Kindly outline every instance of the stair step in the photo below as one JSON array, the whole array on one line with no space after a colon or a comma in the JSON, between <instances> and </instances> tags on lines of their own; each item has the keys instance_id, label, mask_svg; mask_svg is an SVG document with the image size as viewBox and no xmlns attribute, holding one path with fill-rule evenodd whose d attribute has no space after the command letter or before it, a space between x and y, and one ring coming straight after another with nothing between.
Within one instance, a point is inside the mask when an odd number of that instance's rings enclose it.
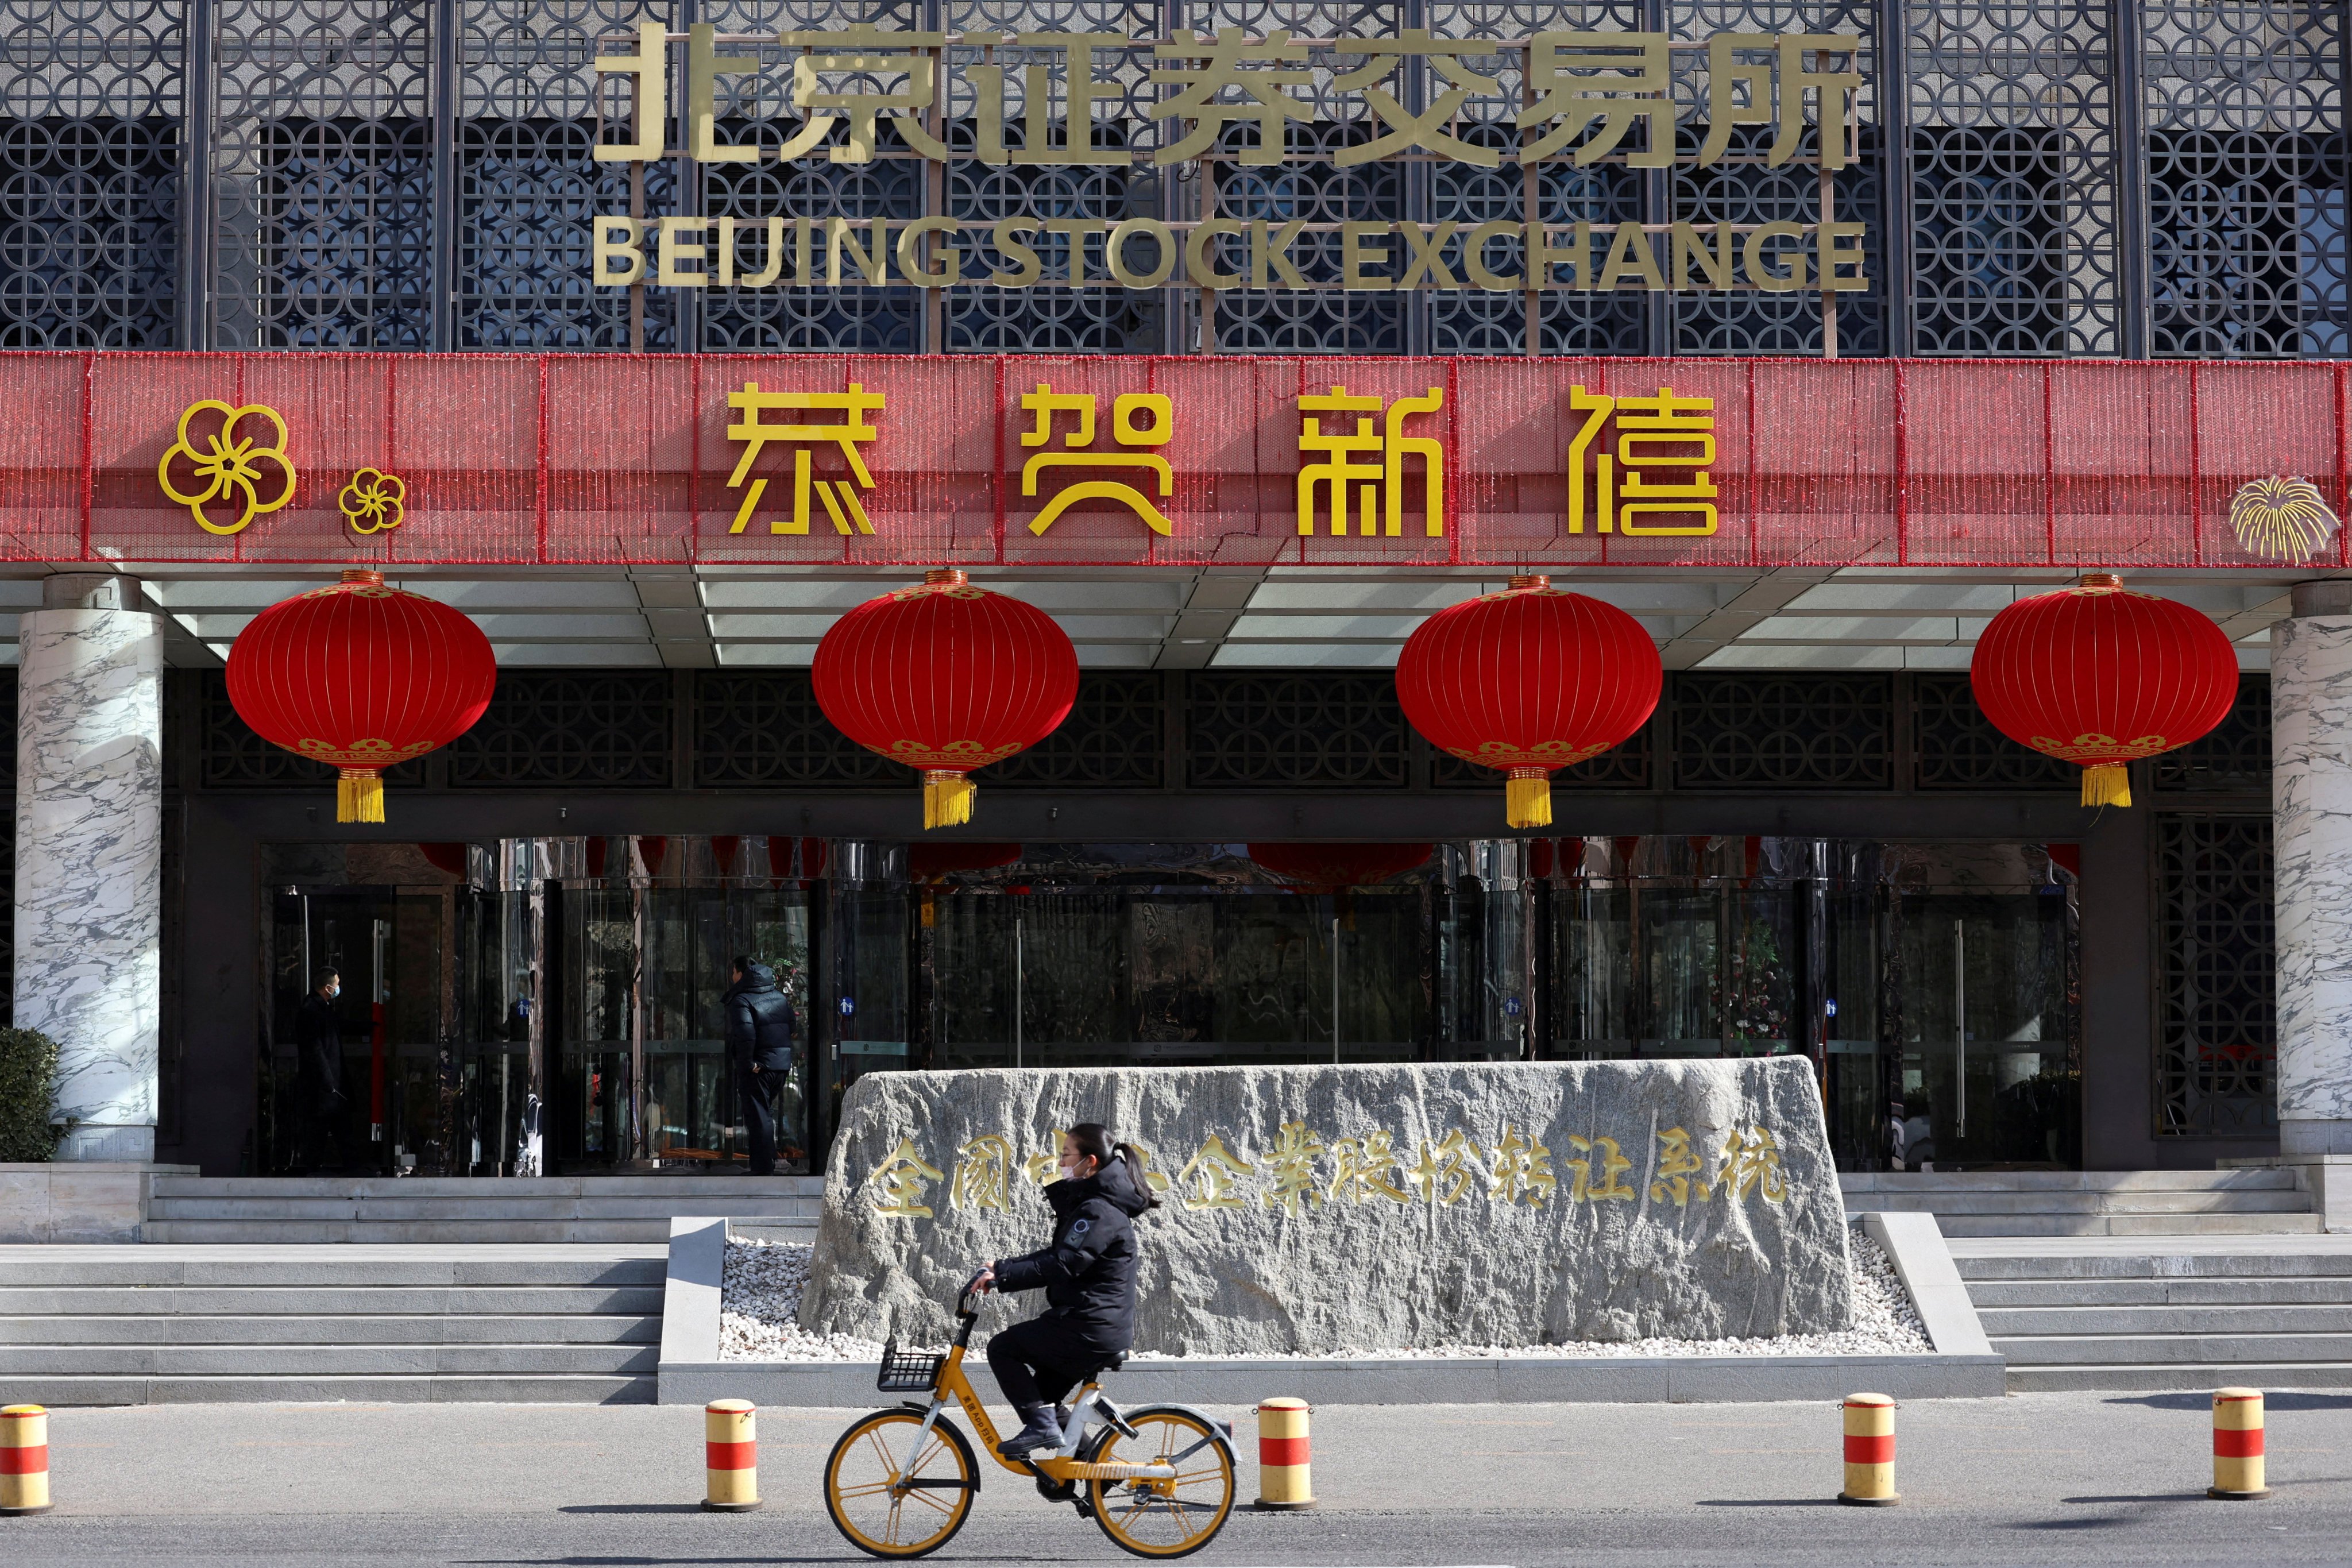
<instances>
[{"instance_id":1,"label":"stair step","mask_svg":"<svg viewBox=\"0 0 2352 1568\"><path fill-rule=\"evenodd\" d=\"M2011 1366L2040 1364L2231 1364L2265 1363L2343 1363L2352 1367L2352 1334L2307 1333L2179 1334L2162 1333L2132 1335L2063 1334L2009 1338L1989 1331L1996 1351L2009 1358Z\"/></svg>"},{"instance_id":2,"label":"stair step","mask_svg":"<svg viewBox=\"0 0 2352 1568\"><path fill-rule=\"evenodd\" d=\"M152 1404L287 1402L359 1403L654 1404L658 1382L652 1374L518 1374L453 1376L54 1376L10 1379L6 1390L11 1400L59 1407Z\"/></svg>"},{"instance_id":3,"label":"stair step","mask_svg":"<svg viewBox=\"0 0 2352 1568\"><path fill-rule=\"evenodd\" d=\"M442 1344L37 1345L0 1344L0 1378L13 1392L18 1381L47 1376L228 1376L302 1377L596 1374L656 1372L658 1363L658 1344Z\"/></svg>"},{"instance_id":4,"label":"stair step","mask_svg":"<svg viewBox=\"0 0 2352 1568\"><path fill-rule=\"evenodd\" d=\"M625 1197L822 1198L823 1176L759 1177L740 1176L583 1176L545 1178L344 1177L215 1177L160 1175L153 1179L152 1194L159 1198L247 1198L255 1200L336 1198L448 1199Z\"/></svg>"},{"instance_id":5,"label":"stair step","mask_svg":"<svg viewBox=\"0 0 2352 1568\"><path fill-rule=\"evenodd\" d=\"M2324 1279L2352 1276L2352 1251L2168 1252L2154 1250L2126 1254L1974 1254L1956 1249L1953 1259L1961 1277L1973 1289L1978 1280L2079 1279L2252 1280Z\"/></svg>"},{"instance_id":6,"label":"stair step","mask_svg":"<svg viewBox=\"0 0 2352 1568\"><path fill-rule=\"evenodd\" d=\"M1979 1304L1978 1316L1986 1333L1992 1338L2048 1335L2094 1335L2120 1336L2219 1334L2228 1336L2286 1333L2352 1334L2352 1305L2284 1305L2266 1303L2212 1306L2157 1305L2138 1306L2095 1305L1996 1308Z\"/></svg>"},{"instance_id":7,"label":"stair step","mask_svg":"<svg viewBox=\"0 0 2352 1568\"><path fill-rule=\"evenodd\" d=\"M376 1223L391 1221L529 1221L666 1219L673 1215L724 1216L751 1211L785 1220L800 1218L814 1224L822 1213L822 1199L799 1197L748 1197L739 1194L683 1195L671 1197L604 1195L533 1197L488 1195L471 1199L402 1196L376 1198L307 1197L275 1198L161 1196L151 1201L146 1214L150 1222L240 1220L261 1223L336 1220Z\"/></svg>"},{"instance_id":8,"label":"stair step","mask_svg":"<svg viewBox=\"0 0 2352 1568\"><path fill-rule=\"evenodd\" d=\"M671 1227L667 1219L516 1221L457 1219L412 1221L338 1220L283 1221L224 1219L156 1221L142 1227L144 1242L180 1245L329 1244L462 1246L506 1244L666 1244Z\"/></svg>"},{"instance_id":9,"label":"stair step","mask_svg":"<svg viewBox=\"0 0 2352 1568\"><path fill-rule=\"evenodd\" d=\"M122 1312L94 1316L0 1316L0 1353L12 1345L44 1346L333 1345L635 1344L659 1342L660 1315L527 1316L467 1316L421 1310L411 1314L241 1315L138 1315Z\"/></svg>"},{"instance_id":10,"label":"stair step","mask_svg":"<svg viewBox=\"0 0 2352 1568\"><path fill-rule=\"evenodd\" d=\"M1865 1193L1846 1194L1848 1207L1960 1215L2114 1215L2309 1214L2309 1194L2291 1190L2253 1191L2162 1191L2119 1194L2056 1191L2036 1192Z\"/></svg>"},{"instance_id":11,"label":"stair step","mask_svg":"<svg viewBox=\"0 0 2352 1568\"><path fill-rule=\"evenodd\" d=\"M333 1289L429 1287L537 1289L660 1287L666 1278L666 1254L646 1247L645 1256L502 1255L486 1247L478 1256L455 1248L423 1249L409 1255L300 1248L245 1250L228 1247L176 1253L136 1245L88 1249L29 1247L7 1249L0 1260L0 1278L10 1287L222 1288L305 1287Z\"/></svg>"},{"instance_id":12,"label":"stair step","mask_svg":"<svg viewBox=\"0 0 2352 1568\"><path fill-rule=\"evenodd\" d=\"M2002 1309L2093 1307L2150 1307L2226 1308L2352 1305L2352 1275L2320 1278L2216 1279L2204 1278L1967 1279L1970 1299L1983 1315Z\"/></svg>"},{"instance_id":13,"label":"stair step","mask_svg":"<svg viewBox=\"0 0 2352 1568\"><path fill-rule=\"evenodd\" d=\"M142 1315L229 1316L333 1316L429 1314L483 1317L530 1315L551 1318L658 1315L665 1300L662 1286L543 1286L526 1289L428 1286L408 1287L152 1287L118 1288L67 1285L0 1288L0 1317Z\"/></svg>"},{"instance_id":14,"label":"stair step","mask_svg":"<svg viewBox=\"0 0 2352 1568\"><path fill-rule=\"evenodd\" d=\"M2296 1186L2295 1173L2286 1168L2252 1167L2228 1170L2153 1170L2095 1172L1876 1172L1840 1173L1841 1186L1849 1194L2001 1192L2042 1193L2052 1192L2111 1193L2292 1190Z\"/></svg>"},{"instance_id":15,"label":"stair step","mask_svg":"<svg viewBox=\"0 0 2352 1568\"><path fill-rule=\"evenodd\" d=\"M2138 1215L1948 1215L1937 1210L1938 1227L1947 1237L2241 1236L2319 1234L2323 1228L2321 1217L2310 1213Z\"/></svg>"},{"instance_id":16,"label":"stair step","mask_svg":"<svg viewBox=\"0 0 2352 1568\"><path fill-rule=\"evenodd\" d=\"M2164 1363L2020 1366L2012 1363L2008 1373L2008 1387L2013 1393L2093 1391L2205 1391L2231 1385L2255 1386L2268 1391L2352 1388L2352 1363Z\"/></svg>"}]
</instances>

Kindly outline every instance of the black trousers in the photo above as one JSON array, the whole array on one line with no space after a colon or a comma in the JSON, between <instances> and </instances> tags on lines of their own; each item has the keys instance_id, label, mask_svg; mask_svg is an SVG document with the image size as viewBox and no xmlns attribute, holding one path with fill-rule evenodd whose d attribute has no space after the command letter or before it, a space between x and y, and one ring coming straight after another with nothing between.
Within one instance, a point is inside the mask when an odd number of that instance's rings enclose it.
<instances>
[{"instance_id":1,"label":"black trousers","mask_svg":"<svg viewBox=\"0 0 2352 1568\"><path fill-rule=\"evenodd\" d=\"M779 1095L789 1080L789 1070L774 1070L746 1067L740 1071L739 1080L749 1145L749 1170L754 1175L774 1174L777 1158L776 1107Z\"/></svg>"},{"instance_id":2,"label":"black trousers","mask_svg":"<svg viewBox=\"0 0 2352 1568\"><path fill-rule=\"evenodd\" d=\"M1006 1399L1017 1408L1057 1402L1087 1374L1103 1365L1110 1356L1057 1321L1047 1316L1014 1325L993 1335L987 1347L987 1360Z\"/></svg>"}]
</instances>

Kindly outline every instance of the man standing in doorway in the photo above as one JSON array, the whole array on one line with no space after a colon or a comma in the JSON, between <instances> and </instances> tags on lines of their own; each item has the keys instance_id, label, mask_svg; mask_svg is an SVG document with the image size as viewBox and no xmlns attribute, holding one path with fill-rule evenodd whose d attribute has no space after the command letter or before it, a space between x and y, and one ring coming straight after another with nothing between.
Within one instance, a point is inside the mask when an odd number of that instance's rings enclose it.
<instances>
[{"instance_id":1,"label":"man standing in doorway","mask_svg":"<svg viewBox=\"0 0 2352 1568\"><path fill-rule=\"evenodd\" d=\"M778 987L772 968L747 955L733 960L732 984L722 998L726 1019L726 1042L739 1079L749 1142L750 1174L773 1175L777 1158L776 1107L793 1064L793 1012L788 998Z\"/></svg>"},{"instance_id":2,"label":"man standing in doorway","mask_svg":"<svg viewBox=\"0 0 2352 1568\"><path fill-rule=\"evenodd\" d=\"M302 1163L311 1174L340 1173L344 1163L343 1130L348 1106L341 1089L341 1056L339 1021L333 1003L340 993L340 976L333 968L322 968L312 975L313 985L298 1010L296 1020L298 1134ZM334 1152L331 1164L325 1155L330 1145Z\"/></svg>"}]
</instances>

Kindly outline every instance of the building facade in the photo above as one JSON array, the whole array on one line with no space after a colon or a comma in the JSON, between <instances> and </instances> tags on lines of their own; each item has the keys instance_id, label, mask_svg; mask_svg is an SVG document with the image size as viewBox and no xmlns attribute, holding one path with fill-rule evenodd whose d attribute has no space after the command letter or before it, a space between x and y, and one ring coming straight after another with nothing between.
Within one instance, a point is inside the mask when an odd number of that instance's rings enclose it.
<instances>
[{"instance_id":1,"label":"building facade","mask_svg":"<svg viewBox=\"0 0 2352 1568\"><path fill-rule=\"evenodd\" d=\"M2346 17L2341 4L1731 5L557 5L540 0L78 0L26 13L9 37L0 316L0 576L18 628L15 1017L65 1040L69 1154L167 1158L227 1175L328 1167L483 1175L726 1163L744 1154L716 1012L730 956L756 952L787 972L809 1042L796 1088L799 1158L821 1158L840 1092L861 1072L918 1067L1809 1054L1848 1168L2189 1166L2334 1142L2352 1121L2326 1032L2332 776L2346 540L2331 516L2284 536L2232 525L2241 486L2299 478L2337 515L2347 501ZM952 564L1055 616L1086 671L1072 718L1038 749L986 771L971 827L924 835L908 771L850 745L816 710L805 665L835 616L929 567ZM394 771L383 827L336 824L326 771L260 742L228 705L221 664L252 614L357 566L475 615L502 666L490 713L454 747ZM1423 616L1528 572L1613 602L1653 632L1669 672L1657 714L1633 741L1561 775L1553 827L1509 831L1492 774L1432 752L1403 721L1387 668ZM2241 700L2212 735L2134 769L2132 808L2080 808L2072 773L1993 732L1969 694L1969 651L1990 615L2094 569L2210 614L2240 650ZM320 965L341 969L344 1109L325 1119L295 1090L294 1011ZM2273 700L2273 627L2299 616L2305 635Z\"/></svg>"}]
</instances>

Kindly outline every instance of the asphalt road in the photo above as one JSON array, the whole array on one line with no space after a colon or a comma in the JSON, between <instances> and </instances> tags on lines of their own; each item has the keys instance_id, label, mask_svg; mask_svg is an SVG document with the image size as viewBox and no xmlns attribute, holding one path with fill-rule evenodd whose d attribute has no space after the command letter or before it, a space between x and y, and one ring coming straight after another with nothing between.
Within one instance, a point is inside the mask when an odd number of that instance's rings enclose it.
<instances>
[{"instance_id":1,"label":"asphalt road","mask_svg":"<svg viewBox=\"0 0 2352 1568\"><path fill-rule=\"evenodd\" d=\"M2253 1504L2208 1501L2209 1421L2202 1395L2045 1395L1909 1405L1899 1414L1898 1508L1838 1507L1840 1418L1834 1405L1327 1407L1315 1415L1317 1511L1282 1516L1239 1512L1200 1563L1279 1565L1670 1564L1681 1568L1778 1563L1975 1564L2352 1563L2352 1396L2273 1394L2269 1426L2273 1500ZM850 1412L761 1412L762 1511L738 1516L700 1511L700 1411L689 1407L228 1405L58 1412L52 1422L56 1513L0 1521L0 1564L574 1564L588 1567L862 1563L832 1530L815 1493L815 1470ZM1092 1524L993 1470L969 1524L935 1563L1127 1562ZM1246 1412L1241 1415L1244 1500L1255 1496Z\"/></svg>"}]
</instances>

